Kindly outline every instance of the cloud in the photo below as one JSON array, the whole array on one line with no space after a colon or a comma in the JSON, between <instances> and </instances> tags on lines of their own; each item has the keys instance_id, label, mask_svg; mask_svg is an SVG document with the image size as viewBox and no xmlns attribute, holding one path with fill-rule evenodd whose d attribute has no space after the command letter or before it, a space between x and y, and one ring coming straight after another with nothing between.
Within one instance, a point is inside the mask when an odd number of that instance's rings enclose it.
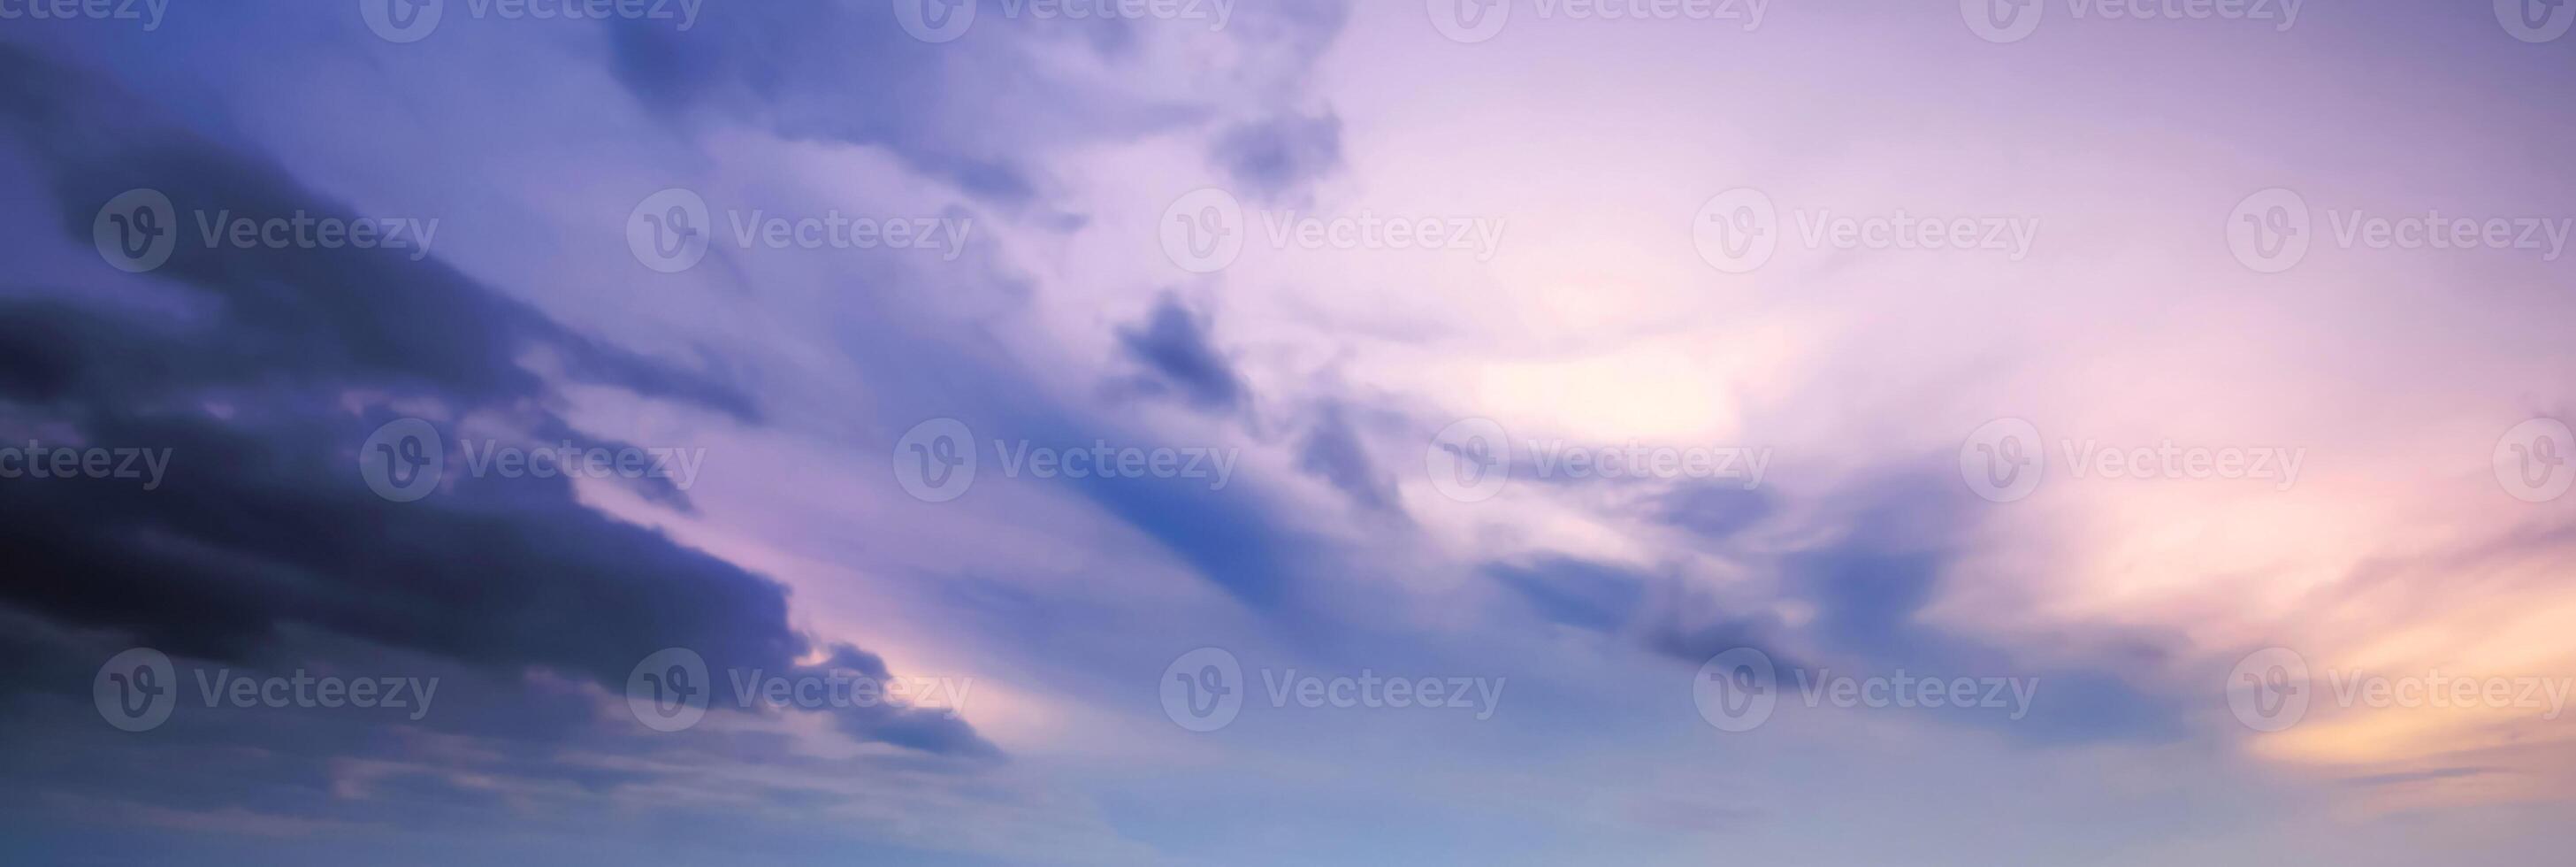
<instances>
[{"instance_id":1,"label":"cloud","mask_svg":"<svg viewBox=\"0 0 2576 867\"><path fill-rule=\"evenodd\" d=\"M1685 483L1659 497L1654 504L1655 518L1661 523L1688 531L1707 541L1724 541L1772 514L1777 509L1772 495L1760 489L1746 489L1742 484L1729 481Z\"/></svg>"},{"instance_id":2,"label":"cloud","mask_svg":"<svg viewBox=\"0 0 2576 867\"><path fill-rule=\"evenodd\" d=\"M1241 9L1225 30L1098 17L1007 16L988 9L960 39L930 44L903 31L888 0L784 0L729 9L684 32L655 21L620 22L610 31L614 72L633 94L666 117L682 122L711 118L769 128L788 138L833 140L884 147L920 169L987 201L1013 206L1037 197L1050 186L1029 155L1071 146L1204 125L1239 103L1293 90L1348 14L1340 1ZM1290 181L1337 160L1336 120L1289 117L1245 127L1217 152L1262 182ZM1225 75L1209 76L1205 67L1210 48L1223 48ZM1288 138L1270 142L1264 129Z\"/></svg>"},{"instance_id":3,"label":"cloud","mask_svg":"<svg viewBox=\"0 0 2576 867\"><path fill-rule=\"evenodd\" d=\"M1402 514L1401 506L1397 502L1393 477L1375 468L1363 443L1351 427L1346 408L1338 402L1327 402L1318 412L1299 449L1297 468L1324 479L1346 495L1354 504L1372 512Z\"/></svg>"},{"instance_id":4,"label":"cloud","mask_svg":"<svg viewBox=\"0 0 2576 867\"><path fill-rule=\"evenodd\" d=\"M1644 595L1647 576L1613 566L1565 557L1546 557L1528 565L1488 564L1483 571L1525 598L1541 615L1552 622L1606 633L1617 631L1631 620Z\"/></svg>"},{"instance_id":5,"label":"cloud","mask_svg":"<svg viewBox=\"0 0 2576 867\"><path fill-rule=\"evenodd\" d=\"M2031 712L2019 721L1953 708L1932 715L2035 743L2063 744L2126 740L2161 743L2182 736L2186 698L2161 694L2145 685L2153 680L2155 655L2129 646L2083 648L2041 656L2019 653L1972 630L1948 627L1925 616L1958 566L1971 534L1969 493L1936 470L1897 469L1870 474L1864 482L1822 498L1836 509L1799 534L1819 538L1776 553L1741 555L1766 588L1757 592L1738 588L1721 603L1686 596L1654 597L1643 617L1649 647L1694 666L1735 646L1762 649L1783 667L1827 670L1859 677L1906 675L1923 678L2014 677L2037 684ZM1785 607L1807 613L1793 622L1775 615ZM1720 527L1737 527L1731 516Z\"/></svg>"},{"instance_id":6,"label":"cloud","mask_svg":"<svg viewBox=\"0 0 2576 867\"><path fill-rule=\"evenodd\" d=\"M885 0L851 3L789 1L743 6L707 17L688 32L650 21L625 21L611 25L612 70L641 101L674 120L688 122L701 115L773 126L790 138L822 138L886 147L921 168L981 197L1008 203L1026 200L1034 191L1028 170L1004 144L983 138L952 108L989 89L1012 85L1044 87L1040 82L988 75L989 65L962 61L962 51L987 51L971 41L960 45L930 44L907 35Z\"/></svg>"},{"instance_id":7,"label":"cloud","mask_svg":"<svg viewBox=\"0 0 2576 867\"><path fill-rule=\"evenodd\" d=\"M67 431L82 444L170 449L167 483L152 492L103 480L56 479L0 486L0 533L26 579L0 589L0 603L68 631L112 633L186 657L229 663L287 660L359 665L383 648L451 662L505 684L538 670L562 673L617 693L638 660L663 647L695 648L714 667L790 668L817 645L788 624L786 589L777 583L586 505L564 478L495 478L456 472L428 499L401 504L376 496L360 477L359 447L377 427L409 413L433 414L453 436L467 421L539 438L575 434L554 384L531 366L746 425L763 417L750 396L714 378L589 339L431 258L384 250L248 248L185 243L149 280L176 312L136 311L87 302L88 286L16 286L0 304L0 425L19 431ZM283 168L134 111L133 100L12 48L0 52L8 81L52 84L0 90L4 133L34 156L72 242L86 248L93 213L119 191L145 186L168 194L187 233L192 213L216 209L247 216L348 216L350 209L295 184ZM959 720L889 707L845 712L842 727L856 736L941 755L993 757L999 753ZM882 672L874 656L835 644L835 663Z\"/></svg>"},{"instance_id":8,"label":"cloud","mask_svg":"<svg viewBox=\"0 0 2576 867\"><path fill-rule=\"evenodd\" d=\"M1339 117L1328 111L1309 117L1287 111L1263 120L1237 125L1220 134L1210 155L1236 182L1258 197L1273 200L1287 191L1308 185L1342 166L1341 135L1342 124Z\"/></svg>"},{"instance_id":9,"label":"cloud","mask_svg":"<svg viewBox=\"0 0 2576 867\"><path fill-rule=\"evenodd\" d=\"M1118 332L1119 343L1130 358L1143 364L1158 377L1143 383L1149 388L1165 387L1178 392L1187 403L1205 410L1232 411L1244 398L1245 385L1228 360L1212 346L1205 321L1168 293L1160 298L1142 326L1121 327Z\"/></svg>"}]
</instances>

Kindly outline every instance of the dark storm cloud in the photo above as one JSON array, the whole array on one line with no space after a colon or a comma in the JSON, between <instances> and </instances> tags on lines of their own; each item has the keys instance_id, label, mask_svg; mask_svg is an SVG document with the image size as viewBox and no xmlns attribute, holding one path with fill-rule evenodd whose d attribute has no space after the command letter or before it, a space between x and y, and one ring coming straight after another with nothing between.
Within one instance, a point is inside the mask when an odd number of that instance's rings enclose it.
<instances>
[{"instance_id":1,"label":"dark storm cloud","mask_svg":"<svg viewBox=\"0 0 2576 867\"><path fill-rule=\"evenodd\" d=\"M695 648L713 668L788 670L815 645L789 626L782 585L582 505L565 478L489 478L456 473L428 499L400 504L377 496L360 477L358 448L378 426L400 417L381 397L434 405L453 418L478 413L541 437L575 436L553 391L521 362L532 357L571 377L756 422L756 402L726 382L581 336L441 262L381 249L266 249L182 244L163 268L137 279L91 262L102 283L143 279L179 298L168 316L94 303L93 286L11 286L0 301L0 426L72 431L82 443L169 448L172 468L158 490L79 479L14 479L0 486L0 541L14 556L0 602L68 632L108 633L194 659L246 662L365 652L361 645L313 640L315 633L449 661L503 684L539 668L620 691L636 662L665 646ZM134 100L14 48L0 48L0 130L43 174L28 187L49 193L65 234L85 252L99 206L128 188L160 189L185 217L200 207L248 215L348 215L350 209L298 185L280 165L137 113ZM844 711L841 727L862 737L946 755L992 756L995 750L958 719L886 707ZM873 656L835 646L835 662L883 672ZM678 491L647 485L644 494L676 500ZM16 682L13 689L59 689L63 684Z\"/></svg>"},{"instance_id":2,"label":"dark storm cloud","mask_svg":"<svg viewBox=\"0 0 2576 867\"><path fill-rule=\"evenodd\" d=\"M1207 325L1202 318L1169 294L1162 296L1143 325L1120 328L1118 338L1128 355L1158 375L1146 385L1169 387L1195 407L1212 410L1233 410L1243 398L1244 385L1230 362L1212 345Z\"/></svg>"},{"instance_id":3,"label":"dark storm cloud","mask_svg":"<svg viewBox=\"0 0 2576 867\"><path fill-rule=\"evenodd\" d=\"M1283 193L1309 184L1339 168L1342 161L1341 122L1337 115L1327 111L1312 117L1287 112L1259 121L1239 125L1225 131L1213 146L1212 157L1236 182L1258 198L1275 199Z\"/></svg>"},{"instance_id":4,"label":"dark storm cloud","mask_svg":"<svg viewBox=\"0 0 2576 867\"><path fill-rule=\"evenodd\" d=\"M751 421L759 415L748 398L735 389L573 333L528 307L484 288L435 258L414 261L406 251L349 246L313 249L207 246L182 238L154 275L184 284L214 306L222 321L197 328L104 320L70 303L83 287L27 287L62 300L13 299L0 380L23 386L17 398L72 393L134 401L250 382L319 390L360 386L434 389L445 397L483 405L540 397L543 387L514 354L536 348L577 378L657 397L688 401ZM193 236L197 212L284 218L300 212L348 217L347 209L304 190L279 166L133 113L137 101L75 70L46 61L13 45L0 47L0 123L40 166L67 236L85 248L100 207L127 190L149 188L167 195L182 219L170 231Z\"/></svg>"}]
</instances>

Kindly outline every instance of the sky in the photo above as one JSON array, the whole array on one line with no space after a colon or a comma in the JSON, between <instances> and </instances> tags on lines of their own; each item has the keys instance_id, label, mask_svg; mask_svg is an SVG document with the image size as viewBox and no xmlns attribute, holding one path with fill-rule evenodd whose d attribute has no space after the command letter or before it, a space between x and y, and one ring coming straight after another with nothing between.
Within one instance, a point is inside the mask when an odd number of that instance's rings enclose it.
<instances>
[{"instance_id":1,"label":"sky","mask_svg":"<svg viewBox=\"0 0 2576 867\"><path fill-rule=\"evenodd\" d=\"M0 860L29 864L1197 864L2374 865L2530 863L2567 850L2576 784L2576 340L2573 5L2543 1L2015 0L1874 4L1803 0L278 0L0 1L0 548Z\"/></svg>"}]
</instances>

